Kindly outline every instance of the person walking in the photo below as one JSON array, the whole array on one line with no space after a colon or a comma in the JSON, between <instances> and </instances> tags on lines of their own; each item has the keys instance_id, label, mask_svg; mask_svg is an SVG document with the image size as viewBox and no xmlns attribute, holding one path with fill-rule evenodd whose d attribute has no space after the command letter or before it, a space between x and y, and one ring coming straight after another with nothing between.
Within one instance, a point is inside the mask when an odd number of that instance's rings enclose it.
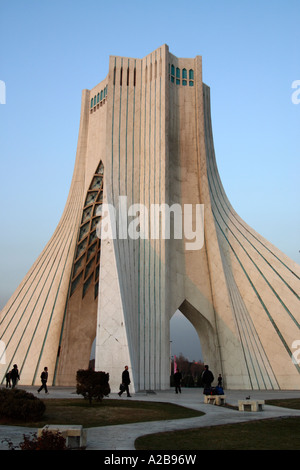
<instances>
[{"instance_id":1,"label":"person walking","mask_svg":"<svg viewBox=\"0 0 300 470\"><path fill-rule=\"evenodd\" d=\"M177 369L177 370L174 375L175 393L178 394L178 392L181 393L181 384L182 376L181 372Z\"/></svg>"},{"instance_id":2,"label":"person walking","mask_svg":"<svg viewBox=\"0 0 300 470\"><path fill-rule=\"evenodd\" d=\"M6 374L5 379L6 377L6 388L11 388L11 373L9 370Z\"/></svg>"},{"instance_id":3,"label":"person walking","mask_svg":"<svg viewBox=\"0 0 300 470\"><path fill-rule=\"evenodd\" d=\"M127 397L131 397L130 393L129 392L129 386L131 382L130 379L129 371L128 370L128 366L125 366L125 368L123 372L122 373L122 383L123 387L118 394L120 397L125 390L127 394Z\"/></svg>"},{"instance_id":4,"label":"person walking","mask_svg":"<svg viewBox=\"0 0 300 470\"><path fill-rule=\"evenodd\" d=\"M17 382L20 378L17 364L14 364L13 367L12 371L10 372L10 376L12 383L12 388L16 388L15 387L17 384Z\"/></svg>"},{"instance_id":5,"label":"person walking","mask_svg":"<svg viewBox=\"0 0 300 470\"><path fill-rule=\"evenodd\" d=\"M46 394L48 394L49 393L47 388L48 372L48 368L46 367L44 367L44 369L41 375L41 379L42 383L41 387L38 389L38 393L40 393L41 390L44 389Z\"/></svg>"}]
</instances>

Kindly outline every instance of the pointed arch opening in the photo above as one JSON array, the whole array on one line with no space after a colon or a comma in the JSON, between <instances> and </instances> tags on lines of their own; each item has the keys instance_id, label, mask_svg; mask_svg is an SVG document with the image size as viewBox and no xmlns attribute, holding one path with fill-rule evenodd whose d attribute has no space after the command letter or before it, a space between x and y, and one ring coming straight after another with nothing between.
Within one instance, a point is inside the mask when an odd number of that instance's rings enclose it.
<instances>
[{"instance_id":1,"label":"pointed arch opening","mask_svg":"<svg viewBox=\"0 0 300 470\"><path fill-rule=\"evenodd\" d=\"M172 317L170 321L170 371L171 375L170 382L171 387L175 387L174 375L178 370L181 375L181 386L190 388L199 387L201 386L201 377L204 367L201 345L199 336L195 328L188 318L179 310L177 310ZM179 391L175 388L176 393Z\"/></svg>"},{"instance_id":2,"label":"pointed arch opening","mask_svg":"<svg viewBox=\"0 0 300 470\"><path fill-rule=\"evenodd\" d=\"M172 352L172 357L182 355L187 358L190 362L202 360L203 356L201 346L200 339L195 328L192 324L180 310L177 310L172 317L170 323L171 352Z\"/></svg>"},{"instance_id":3,"label":"pointed arch opening","mask_svg":"<svg viewBox=\"0 0 300 470\"><path fill-rule=\"evenodd\" d=\"M176 311L170 319L170 371L171 377L170 381L171 387L175 386L174 381L174 374L178 368L182 375L182 387L202 387L201 376L204 369L204 365L208 363L214 371L218 365L220 369L220 362L216 360L217 352L216 337L209 321L195 308L186 300L185 300ZM215 377L220 370L215 370Z\"/></svg>"}]
</instances>

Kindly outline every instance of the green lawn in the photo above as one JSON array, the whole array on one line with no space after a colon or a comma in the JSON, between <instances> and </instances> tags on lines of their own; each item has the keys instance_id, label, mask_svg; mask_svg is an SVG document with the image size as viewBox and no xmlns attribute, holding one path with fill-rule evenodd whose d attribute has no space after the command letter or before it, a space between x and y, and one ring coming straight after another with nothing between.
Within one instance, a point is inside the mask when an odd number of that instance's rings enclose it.
<instances>
[{"instance_id":1,"label":"green lawn","mask_svg":"<svg viewBox=\"0 0 300 470\"><path fill-rule=\"evenodd\" d=\"M193 429L177 432L169 432L149 435L136 439L136 450L245 450L291 450L300 449L300 418L295 418L269 419L243 423ZM176 405L165 403L104 399L101 403L93 402L92 407L83 398L73 399L45 399L46 410L42 420L38 422L10 422L0 419L0 424L39 427L49 424L80 424L86 428L90 427L163 420L187 418L204 415L202 413ZM289 408L300 409L300 399L286 400L266 401L266 404L282 406Z\"/></svg>"},{"instance_id":2,"label":"green lawn","mask_svg":"<svg viewBox=\"0 0 300 470\"><path fill-rule=\"evenodd\" d=\"M221 425L176 432L160 433L141 437L136 440L135 444L136 450L296 450L300 450L300 418L293 418L275 419L269 419L236 424Z\"/></svg>"},{"instance_id":3,"label":"green lawn","mask_svg":"<svg viewBox=\"0 0 300 470\"><path fill-rule=\"evenodd\" d=\"M92 427L151 421L186 418L198 416L202 416L203 413L176 405L165 403L155 403L143 401L115 400L105 399L101 402L94 402L90 406L87 400L81 398L77 399L51 399L43 400L46 406L46 411L41 421L37 422L33 422L9 421L4 418L0 419L0 424L13 425L17 425L33 427L42 427L47 424L80 424L85 428Z\"/></svg>"},{"instance_id":4,"label":"green lawn","mask_svg":"<svg viewBox=\"0 0 300 470\"><path fill-rule=\"evenodd\" d=\"M300 399L298 398L294 398L296 399L279 399L275 400L275 399L271 400L267 400L264 402L268 405L271 405L278 406L286 408L296 409L300 410Z\"/></svg>"},{"instance_id":5,"label":"green lawn","mask_svg":"<svg viewBox=\"0 0 300 470\"><path fill-rule=\"evenodd\" d=\"M300 418L296 417L289 418L270 419L234 424L221 425L188 430L185 431L161 433L144 436L137 439L135 445L137 450L243 450L300 450ZM300 399L291 399L287 400L267 400L266 404L296 409L300 409Z\"/></svg>"}]
</instances>

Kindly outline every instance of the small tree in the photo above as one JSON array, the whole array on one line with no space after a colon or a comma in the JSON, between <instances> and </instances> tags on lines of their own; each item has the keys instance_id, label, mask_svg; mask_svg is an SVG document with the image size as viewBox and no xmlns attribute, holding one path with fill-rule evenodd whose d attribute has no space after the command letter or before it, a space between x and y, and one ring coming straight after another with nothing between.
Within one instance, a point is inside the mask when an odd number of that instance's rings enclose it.
<instances>
[{"instance_id":1,"label":"small tree","mask_svg":"<svg viewBox=\"0 0 300 470\"><path fill-rule=\"evenodd\" d=\"M104 396L108 396L110 392L109 379L109 374L101 371L97 372L90 369L86 370L77 370L76 381L77 379L77 388L76 390L77 394L81 394L86 399L88 399L90 404L92 403L92 399L94 398L101 402Z\"/></svg>"}]
</instances>

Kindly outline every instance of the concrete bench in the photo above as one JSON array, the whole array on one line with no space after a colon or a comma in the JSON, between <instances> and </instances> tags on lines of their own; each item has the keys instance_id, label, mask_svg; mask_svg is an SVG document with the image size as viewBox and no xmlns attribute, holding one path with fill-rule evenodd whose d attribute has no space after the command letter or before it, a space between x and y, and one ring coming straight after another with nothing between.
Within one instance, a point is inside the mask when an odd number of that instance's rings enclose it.
<instances>
[{"instance_id":1,"label":"concrete bench","mask_svg":"<svg viewBox=\"0 0 300 470\"><path fill-rule=\"evenodd\" d=\"M224 395L204 395L204 403L207 404L211 404L219 406L224 405L226 402L226 396Z\"/></svg>"},{"instance_id":2,"label":"concrete bench","mask_svg":"<svg viewBox=\"0 0 300 470\"><path fill-rule=\"evenodd\" d=\"M59 432L66 440L66 446L69 448L82 448L86 447L86 430L82 428L82 425L47 425L42 428L38 428L38 437L40 437L43 431L46 431L55 433Z\"/></svg>"},{"instance_id":3,"label":"concrete bench","mask_svg":"<svg viewBox=\"0 0 300 470\"><path fill-rule=\"evenodd\" d=\"M238 407L239 411L254 411L254 412L263 410L263 406L265 403L265 401L263 400L239 400L238 403Z\"/></svg>"}]
</instances>

